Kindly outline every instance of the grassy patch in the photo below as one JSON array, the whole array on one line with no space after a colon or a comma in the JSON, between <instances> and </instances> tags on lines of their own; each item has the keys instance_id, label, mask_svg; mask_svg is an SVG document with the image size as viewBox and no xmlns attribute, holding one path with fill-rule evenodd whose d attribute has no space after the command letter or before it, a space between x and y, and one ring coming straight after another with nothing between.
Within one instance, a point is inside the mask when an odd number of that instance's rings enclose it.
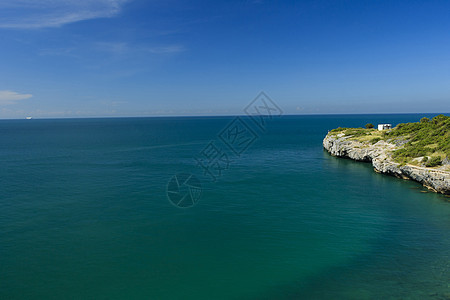
<instances>
[{"instance_id":1,"label":"grassy patch","mask_svg":"<svg viewBox=\"0 0 450 300\"><path fill-rule=\"evenodd\" d=\"M376 138L372 138L370 141L371 144L376 144L378 141L382 140L381 137L374 137Z\"/></svg>"},{"instance_id":2,"label":"grassy patch","mask_svg":"<svg viewBox=\"0 0 450 300\"><path fill-rule=\"evenodd\" d=\"M343 128L339 127L339 128L331 130L330 133L335 135L339 134L343 134L344 136L348 137L352 140L356 140L363 143L368 142L370 142L375 139L379 139L377 141L381 140L383 135L383 132L376 130L378 129L368 128Z\"/></svg>"},{"instance_id":3,"label":"grassy patch","mask_svg":"<svg viewBox=\"0 0 450 300\"><path fill-rule=\"evenodd\" d=\"M386 132L385 137L387 138L391 138L407 136L409 140L404 146L404 147L395 151L393 156L396 161L409 161L414 158L424 156L428 156L432 157L426 162L426 166L436 166L441 164L442 160L446 157L450 157L450 116L438 115L430 120L414 123L398 124L393 130Z\"/></svg>"}]
</instances>

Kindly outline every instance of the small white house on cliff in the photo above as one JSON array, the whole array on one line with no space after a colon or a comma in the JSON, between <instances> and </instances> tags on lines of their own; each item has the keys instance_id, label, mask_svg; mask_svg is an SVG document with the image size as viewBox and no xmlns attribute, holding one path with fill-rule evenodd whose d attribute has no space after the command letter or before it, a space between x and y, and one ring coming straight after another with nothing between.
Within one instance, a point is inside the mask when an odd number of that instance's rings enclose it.
<instances>
[{"instance_id":1,"label":"small white house on cliff","mask_svg":"<svg viewBox=\"0 0 450 300\"><path fill-rule=\"evenodd\" d=\"M392 128L392 124L378 124L378 130L381 130L379 131L383 130L390 129Z\"/></svg>"}]
</instances>

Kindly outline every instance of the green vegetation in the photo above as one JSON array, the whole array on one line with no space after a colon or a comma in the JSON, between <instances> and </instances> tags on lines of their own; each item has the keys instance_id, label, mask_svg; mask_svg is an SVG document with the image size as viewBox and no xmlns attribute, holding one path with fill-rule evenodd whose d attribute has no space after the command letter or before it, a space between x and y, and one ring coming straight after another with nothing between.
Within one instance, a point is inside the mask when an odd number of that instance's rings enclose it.
<instances>
[{"instance_id":1,"label":"green vegetation","mask_svg":"<svg viewBox=\"0 0 450 300\"><path fill-rule=\"evenodd\" d=\"M374 128L374 125L371 123L367 123L365 126L366 129L369 129Z\"/></svg>"},{"instance_id":2,"label":"green vegetation","mask_svg":"<svg viewBox=\"0 0 450 300\"><path fill-rule=\"evenodd\" d=\"M382 139L380 137L376 137L370 140L371 145L372 144L375 144Z\"/></svg>"},{"instance_id":3,"label":"green vegetation","mask_svg":"<svg viewBox=\"0 0 450 300\"><path fill-rule=\"evenodd\" d=\"M425 164L426 167L434 167L439 165L443 162L442 161L440 156L434 156L436 157L432 157L429 161L428 158Z\"/></svg>"},{"instance_id":4,"label":"green vegetation","mask_svg":"<svg viewBox=\"0 0 450 300\"><path fill-rule=\"evenodd\" d=\"M341 127L337 127L339 128L333 129L329 132L334 133L338 133L346 130L350 128Z\"/></svg>"},{"instance_id":5,"label":"green vegetation","mask_svg":"<svg viewBox=\"0 0 450 300\"><path fill-rule=\"evenodd\" d=\"M409 161L414 158L421 157L427 157L426 162L426 166L433 167L441 164L443 156L444 157L450 158L450 117L441 114L429 120L428 118L422 118L419 123L398 124L393 130L385 133L385 139L402 137L408 141L401 149L396 150L393 154L394 159L398 161L403 160Z\"/></svg>"},{"instance_id":6,"label":"green vegetation","mask_svg":"<svg viewBox=\"0 0 450 300\"><path fill-rule=\"evenodd\" d=\"M339 134L343 134L344 136L348 136L352 139L357 140L361 142L370 142L376 138L380 138L381 141L382 133L382 132L372 128L369 129L365 128L345 128L339 127L339 128L331 130L330 133L335 135ZM377 140L375 143L379 140Z\"/></svg>"},{"instance_id":7,"label":"green vegetation","mask_svg":"<svg viewBox=\"0 0 450 300\"><path fill-rule=\"evenodd\" d=\"M390 130L379 131L367 126L372 124L366 124L366 128L338 128L331 131L330 134L343 134L351 139L366 143L374 144L382 140L402 146L393 152L393 157L396 162L403 164L419 164L421 162L428 167L433 167L441 165L443 160L450 159L450 116L446 116L441 114L430 119L425 117L418 122L414 123L403 123ZM416 159L423 156L423 160Z\"/></svg>"}]
</instances>

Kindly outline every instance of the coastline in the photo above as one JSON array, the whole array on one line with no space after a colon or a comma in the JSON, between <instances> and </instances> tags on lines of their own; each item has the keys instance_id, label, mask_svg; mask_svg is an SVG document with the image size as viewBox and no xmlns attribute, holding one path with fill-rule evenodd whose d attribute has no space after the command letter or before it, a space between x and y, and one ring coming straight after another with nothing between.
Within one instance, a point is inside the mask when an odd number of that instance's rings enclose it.
<instances>
[{"instance_id":1,"label":"coastline","mask_svg":"<svg viewBox=\"0 0 450 300\"><path fill-rule=\"evenodd\" d=\"M336 134L328 133L323 142L323 147L333 156L352 159L358 161L371 162L374 168L375 172L397 177L398 178L413 180L420 183L425 187L432 191L450 196L450 172L445 170L425 167L420 167L408 164L401 165L393 160L391 155L393 150L400 148L394 144L381 140L374 144L365 143L351 139L351 136L345 136L342 134Z\"/></svg>"}]
</instances>

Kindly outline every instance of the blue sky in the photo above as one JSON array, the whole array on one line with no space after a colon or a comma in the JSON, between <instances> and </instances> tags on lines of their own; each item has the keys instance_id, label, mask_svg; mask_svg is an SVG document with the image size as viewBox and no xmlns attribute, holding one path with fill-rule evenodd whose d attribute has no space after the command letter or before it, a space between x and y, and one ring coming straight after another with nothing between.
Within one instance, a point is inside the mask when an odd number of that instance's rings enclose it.
<instances>
[{"instance_id":1,"label":"blue sky","mask_svg":"<svg viewBox=\"0 0 450 300\"><path fill-rule=\"evenodd\" d=\"M450 1L251 1L108 0L0 0L0 118L47 117L142 116L165 115L218 115L241 114L243 108L261 91L265 91L288 114L435 112L450 112Z\"/></svg>"}]
</instances>

